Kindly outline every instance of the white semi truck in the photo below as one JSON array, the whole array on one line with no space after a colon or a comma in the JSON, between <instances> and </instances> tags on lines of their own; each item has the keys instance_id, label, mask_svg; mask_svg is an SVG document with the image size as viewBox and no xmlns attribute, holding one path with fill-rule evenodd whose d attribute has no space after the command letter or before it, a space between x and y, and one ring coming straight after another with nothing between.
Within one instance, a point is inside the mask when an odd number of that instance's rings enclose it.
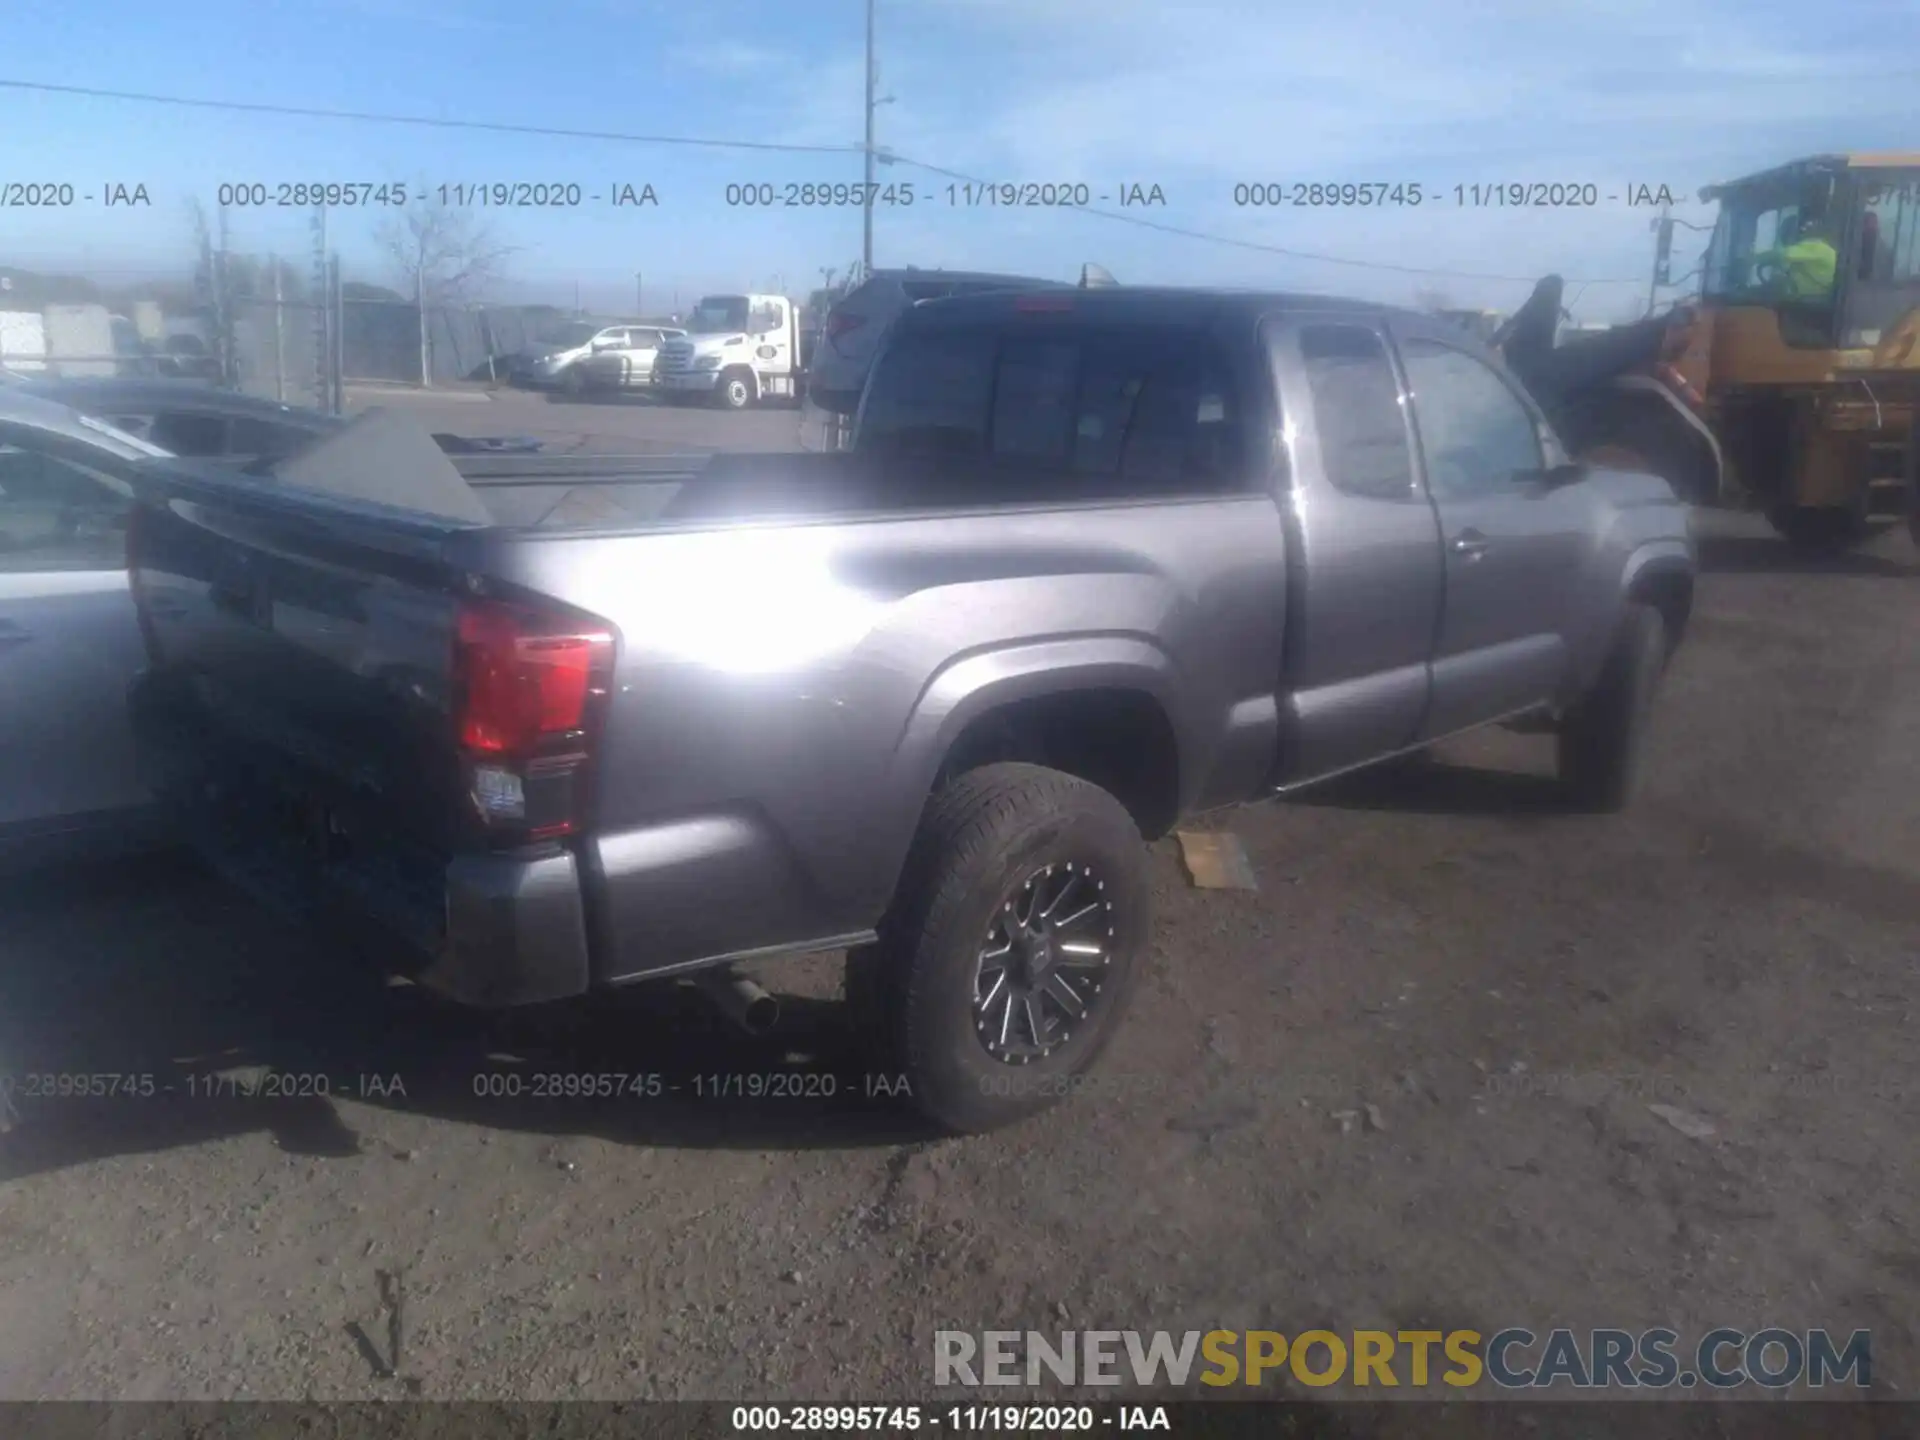
<instances>
[{"instance_id":1,"label":"white semi truck","mask_svg":"<svg viewBox=\"0 0 1920 1440\"><path fill-rule=\"evenodd\" d=\"M703 297L685 320L686 336L667 341L660 349L654 373L657 387L671 399L701 397L726 409L740 410L770 398L798 400L804 385L799 306L784 296L755 294L717 294Z\"/></svg>"}]
</instances>

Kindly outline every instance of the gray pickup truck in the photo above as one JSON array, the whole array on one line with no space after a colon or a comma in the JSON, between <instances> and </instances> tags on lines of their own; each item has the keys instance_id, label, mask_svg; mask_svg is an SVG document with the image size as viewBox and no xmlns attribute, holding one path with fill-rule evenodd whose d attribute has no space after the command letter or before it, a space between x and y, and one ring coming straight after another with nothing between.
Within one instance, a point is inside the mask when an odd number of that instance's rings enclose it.
<instances>
[{"instance_id":1,"label":"gray pickup truck","mask_svg":"<svg viewBox=\"0 0 1920 1440\"><path fill-rule=\"evenodd\" d=\"M271 484L153 464L128 547L150 661L132 696L143 769L228 874L386 948L422 982L475 1005L518 1005L805 952L849 950L848 989L927 1114L957 1131L988 1129L1045 1107L1108 1043L1144 962L1150 889L1144 844L1191 812L1289 791L1492 722L1551 724L1571 801L1603 810L1627 801L1656 681L1688 622L1696 568L1685 509L1658 478L1573 464L1501 362L1456 327L1377 306L1302 297L1117 289L982 295L923 304L902 319L875 365L846 454L719 457L695 474L570 479L565 502L531 506L461 480L426 440L339 437Z\"/></svg>"}]
</instances>

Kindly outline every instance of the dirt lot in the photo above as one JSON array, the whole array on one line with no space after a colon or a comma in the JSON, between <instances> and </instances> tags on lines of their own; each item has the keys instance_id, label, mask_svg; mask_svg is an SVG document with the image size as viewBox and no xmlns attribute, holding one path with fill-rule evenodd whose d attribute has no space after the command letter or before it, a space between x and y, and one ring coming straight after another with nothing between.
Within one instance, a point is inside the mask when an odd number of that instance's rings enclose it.
<instances>
[{"instance_id":1,"label":"dirt lot","mask_svg":"<svg viewBox=\"0 0 1920 1440\"><path fill-rule=\"evenodd\" d=\"M737 1039L690 996L631 994L598 1011L482 1020L361 979L182 865L160 862L15 886L5 893L4 1047L15 1071L151 1074L170 1094L28 1105L0 1150L0 1397L911 1397L929 1394L935 1328L1473 1327L1871 1328L1877 1389L1912 1397L1920 1385L1920 1155L1914 1144L1915 950L1920 928L1920 574L1904 536L1830 568L1796 567L1759 531L1735 525L1711 540L1694 631L1668 679L1645 801L1623 819L1567 818L1551 808L1543 739L1498 734L1452 750L1439 764L1232 816L1261 880L1258 894L1194 891L1164 845L1153 971L1094 1091L1022 1128L979 1140L930 1142L898 1105L857 1094L864 1068L831 1003L795 999L770 1042ZM836 1101L541 1101L477 1097L474 1077L542 1071L755 1073L805 1063L843 1076ZM329 1079L332 1099L189 1094L188 1072L249 1066ZM404 1271L405 1334L397 1379L380 1374L389 1341L379 1277ZM832 995L838 969L824 957L768 974L789 995ZM1711 1138L1689 1138L1647 1109L1669 1103L1712 1122ZM400 1079L405 1095L358 1094L362 1076Z\"/></svg>"}]
</instances>

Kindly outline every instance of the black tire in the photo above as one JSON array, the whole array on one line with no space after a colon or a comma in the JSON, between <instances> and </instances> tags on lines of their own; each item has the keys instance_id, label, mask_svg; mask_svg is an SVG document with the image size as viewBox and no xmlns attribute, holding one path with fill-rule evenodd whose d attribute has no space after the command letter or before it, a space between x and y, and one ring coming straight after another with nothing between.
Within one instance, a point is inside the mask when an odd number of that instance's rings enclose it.
<instances>
[{"instance_id":1,"label":"black tire","mask_svg":"<svg viewBox=\"0 0 1920 1440\"><path fill-rule=\"evenodd\" d=\"M1559 778L1570 802L1579 809L1617 813L1631 801L1640 777L1646 729L1652 701L1667 659L1668 639L1663 616L1649 604L1630 603L1597 684L1578 709L1565 719L1557 737Z\"/></svg>"},{"instance_id":2,"label":"black tire","mask_svg":"<svg viewBox=\"0 0 1920 1440\"><path fill-rule=\"evenodd\" d=\"M740 411L749 408L753 402L755 394L755 384L751 372L743 369L734 369L723 373L717 382L714 393L715 404L720 408L732 411Z\"/></svg>"},{"instance_id":3,"label":"black tire","mask_svg":"<svg viewBox=\"0 0 1920 1440\"><path fill-rule=\"evenodd\" d=\"M903 1075L921 1112L952 1132L981 1134L1043 1111L1070 1093L1109 1043L1135 987L1150 933L1151 891L1146 847L1130 815L1113 796L1084 780L1029 764L1003 763L980 767L957 778L935 797L911 848L894 904L881 928L879 942L848 955L847 995L855 1024L872 1027L882 1063ZM1056 933L1104 948L1104 958L1075 957L1061 978L1086 1006L1076 1021L1048 988L1039 1006L1042 1034L1030 1044L1024 1003L999 1036L977 1010L984 952L1027 895L1035 910L1050 897L1067 911L1087 913ZM1002 1035L1027 1058L994 1052ZM1014 989L1001 992L1012 1017Z\"/></svg>"},{"instance_id":4,"label":"black tire","mask_svg":"<svg viewBox=\"0 0 1920 1440\"><path fill-rule=\"evenodd\" d=\"M1767 512L1770 525L1795 550L1807 555L1826 556L1845 552L1864 538L1868 529L1865 517L1856 510L1842 507L1778 506Z\"/></svg>"}]
</instances>

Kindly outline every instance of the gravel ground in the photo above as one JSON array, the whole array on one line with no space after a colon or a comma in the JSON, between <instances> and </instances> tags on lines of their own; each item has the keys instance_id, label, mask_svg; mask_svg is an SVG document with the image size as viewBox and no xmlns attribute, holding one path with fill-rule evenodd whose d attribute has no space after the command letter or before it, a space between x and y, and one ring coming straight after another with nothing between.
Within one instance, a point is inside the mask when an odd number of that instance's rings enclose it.
<instances>
[{"instance_id":1,"label":"gravel ground","mask_svg":"<svg viewBox=\"0 0 1920 1440\"><path fill-rule=\"evenodd\" d=\"M790 997L780 1031L764 1042L738 1038L684 992L634 992L596 1009L479 1018L367 980L177 862L70 873L5 890L4 1045L17 1070L155 1075L155 1097L30 1103L0 1149L0 1398L851 1398L926 1396L935 1328L1395 1328L1819 1326L1872 1329L1877 1390L1912 1397L1920 1385L1920 1170L1914 1145L1915 946L1920 909L1920 568L1903 536L1829 567L1799 567L1750 526L1716 525L1694 624L1661 699L1644 802L1618 819L1555 814L1544 739L1492 733L1418 766L1224 818L1251 852L1258 894L1189 889L1169 843L1156 851L1160 909L1150 976L1092 1091L1008 1133L931 1141L897 1102L864 1095L859 1047L840 1028L835 957L798 961L763 976ZM676 1075L681 1094L591 1102L481 1097L488 1077L562 1070ZM702 1100L691 1076L808 1066L841 1077L834 1099ZM331 1098L190 1094L187 1074L242 1069L327 1078ZM1674 1104L1715 1127L1696 1140L1649 1112ZM461 406L470 431L498 430L507 404Z\"/></svg>"}]
</instances>

